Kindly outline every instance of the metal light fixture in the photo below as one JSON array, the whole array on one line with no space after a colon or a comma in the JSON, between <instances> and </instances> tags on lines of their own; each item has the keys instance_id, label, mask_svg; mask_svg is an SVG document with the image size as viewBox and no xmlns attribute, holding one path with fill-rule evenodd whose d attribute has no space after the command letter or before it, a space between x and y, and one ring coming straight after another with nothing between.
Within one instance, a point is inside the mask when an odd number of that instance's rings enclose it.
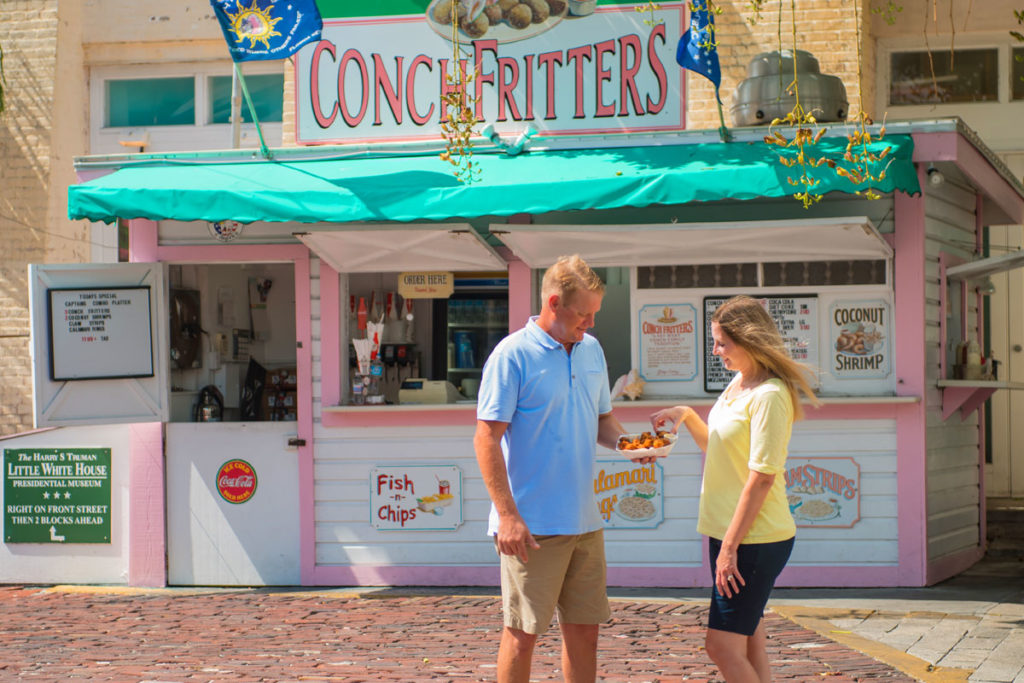
<instances>
[{"instance_id":1,"label":"metal light fixture","mask_svg":"<svg viewBox=\"0 0 1024 683\"><path fill-rule=\"evenodd\" d=\"M945 178L941 171L932 165L930 164L927 171L927 175L929 184L935 187L937 187L945 182Z\"/></svg>"},{"instance_id":2,"label":"metal light fixture","mask_svg":"<svg viewBox=\"0 0 1024 683\"><path fill-rule=\"evenodd\" d=\"M985 276L983 279L979 280L976 286L976 291L983 296L990 296L994 294L996 290L996 288L993 282L989 276Z\"/></svg>"}]
</instances>

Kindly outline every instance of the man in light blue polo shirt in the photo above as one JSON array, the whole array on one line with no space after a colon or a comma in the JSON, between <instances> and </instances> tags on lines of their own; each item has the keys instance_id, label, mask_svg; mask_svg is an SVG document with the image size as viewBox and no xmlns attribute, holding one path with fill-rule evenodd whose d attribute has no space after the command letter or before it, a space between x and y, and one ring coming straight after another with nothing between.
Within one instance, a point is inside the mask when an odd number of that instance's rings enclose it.
<instances>
[{"instance_id":1,"label":"man in light blue polo shirt","mask_svg":"<svg viewBox=\"0 0 1024 683\"><path fill-rule=\"evenodd\" d=\"M548 627L557 606L563 640L562 667L566 682L595 682L599 625L610 617L606 588L603 527L594 492L593 477L597 443L613 449L624 430L612 413L606 362L600 342L585 332L593 326L604 296L604 284L579 256L562 258L545 273L542 284L542 312L497 345L485 365L480 386L474 448L492 503L488 529L500 554L504 625L498 658L498 683L528 682L535 641Z\"/></svg>"}]
</instances>

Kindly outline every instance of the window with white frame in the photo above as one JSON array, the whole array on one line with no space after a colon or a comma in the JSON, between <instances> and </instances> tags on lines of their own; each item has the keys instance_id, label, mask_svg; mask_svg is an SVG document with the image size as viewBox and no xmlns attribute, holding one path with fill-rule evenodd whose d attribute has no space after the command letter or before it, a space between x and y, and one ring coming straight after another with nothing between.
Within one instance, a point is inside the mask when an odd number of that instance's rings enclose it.
<instances>
[{"instance_id":1,"label":"window with white frame","mask_svg":"<svg viewBox=\"0 0 1024 683\"><path fill-rule=\"evenodd\" d=\"M995 48L973 49L892 52L890 56L890 70L889 105L939 104L999 101L999 51Z\"/></svg>"},{"instance_id":2,"label":"window with white frame","mask_svg":"<svg viewBox=\"0 0 1024 683\"><path fill-rule=\"evenodd\" d=\"M1012 78L1011 93L1011 99L1015 101L1024 100L1024 47L1012 49L1011 74Z\"/></svg>"},{"instance_id":3,"label":"window with white frame","mask_svg":"<svg viewBox=\"0 0 1024 683\"><path fill-rule=\"evenodd\" d=\"M190 151L209 149L229 149L233 144L230 121L232 78L231 62L212 63L140 65L93 68L91 72L90 97L91 120L90 153ZM266 142L271 146L281 146L284 76L282 62L263 64L245 65L243 74ZM242 120L240 147L258 146L258 136L248 108L243 99L241 108Z\"/></svg>"}]
</instances>

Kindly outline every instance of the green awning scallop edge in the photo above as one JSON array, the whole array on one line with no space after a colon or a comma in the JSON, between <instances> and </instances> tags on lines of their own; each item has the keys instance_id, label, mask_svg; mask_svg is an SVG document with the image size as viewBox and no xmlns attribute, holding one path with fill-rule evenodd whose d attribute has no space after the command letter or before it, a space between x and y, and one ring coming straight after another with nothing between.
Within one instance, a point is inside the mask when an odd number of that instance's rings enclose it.
<instances>
[{"instance_id":1,"label":"green awning scallop edge","mask_svg":"<svg viewBox=\"0 0 1024 683\"><path fill-rule=\"evenodd\" d=\"M795 159L799 150L756 141L525 152L519 155L477 154L472 160L479 168L479 181L462 185L438 155L274 161L151 160L123 166L114 172L69 188L68 218L112 222L117 219L147 218L151 220L334 223L377 221L405 222L562 211L683 204L696 201L741 200L792 195L803 188L795 183L802 167L779 164L779 154ZM868 146L875 155L890 147L883 160L872 165L873 181L857 186L826 163L808 170L816 182L813 194L853 193L871 188L883 194L898 191L913 194L921 191L912 159L913 141L909 135L893 135ZM808 156L826 157L846 169L846 139L825 137L805 150Z\"/></svg>"}]
</instances>

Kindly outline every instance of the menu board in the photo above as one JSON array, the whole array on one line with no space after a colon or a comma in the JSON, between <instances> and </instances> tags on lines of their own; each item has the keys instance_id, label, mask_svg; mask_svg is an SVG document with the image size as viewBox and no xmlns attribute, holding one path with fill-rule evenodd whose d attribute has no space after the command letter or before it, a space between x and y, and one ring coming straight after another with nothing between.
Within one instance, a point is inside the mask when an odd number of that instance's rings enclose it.
<instances>
[{"instance_id":1,"label":"menu board","mask_svg":"<svg viewBox=\"0 0 1024 683\"><path fill-rule=\"evenodd\" d=\"M770 295L754 297L764 306L776 324L793 359L814 368L818 366L819 355L817 297L813 295L805 296ZM705 391L715 393L722 391L728 384L734 373L726 369L719 358L713 354L713 340L711 332L711 319L717 308L731 297L705 297L704 302L705 351L704 360L704 381Z\"/></svg>"},{"instance_id":2,"label":"menu board","mask_svg":"<svg viewBox=\"0 0 1024 683\"><path fill-rule=\"evenodd\" d=\"M50 368L52 381L140 377L154 376L152 342L150 288L146 287L113 288L49 289Z\"/></svg>"}]
</instances>

